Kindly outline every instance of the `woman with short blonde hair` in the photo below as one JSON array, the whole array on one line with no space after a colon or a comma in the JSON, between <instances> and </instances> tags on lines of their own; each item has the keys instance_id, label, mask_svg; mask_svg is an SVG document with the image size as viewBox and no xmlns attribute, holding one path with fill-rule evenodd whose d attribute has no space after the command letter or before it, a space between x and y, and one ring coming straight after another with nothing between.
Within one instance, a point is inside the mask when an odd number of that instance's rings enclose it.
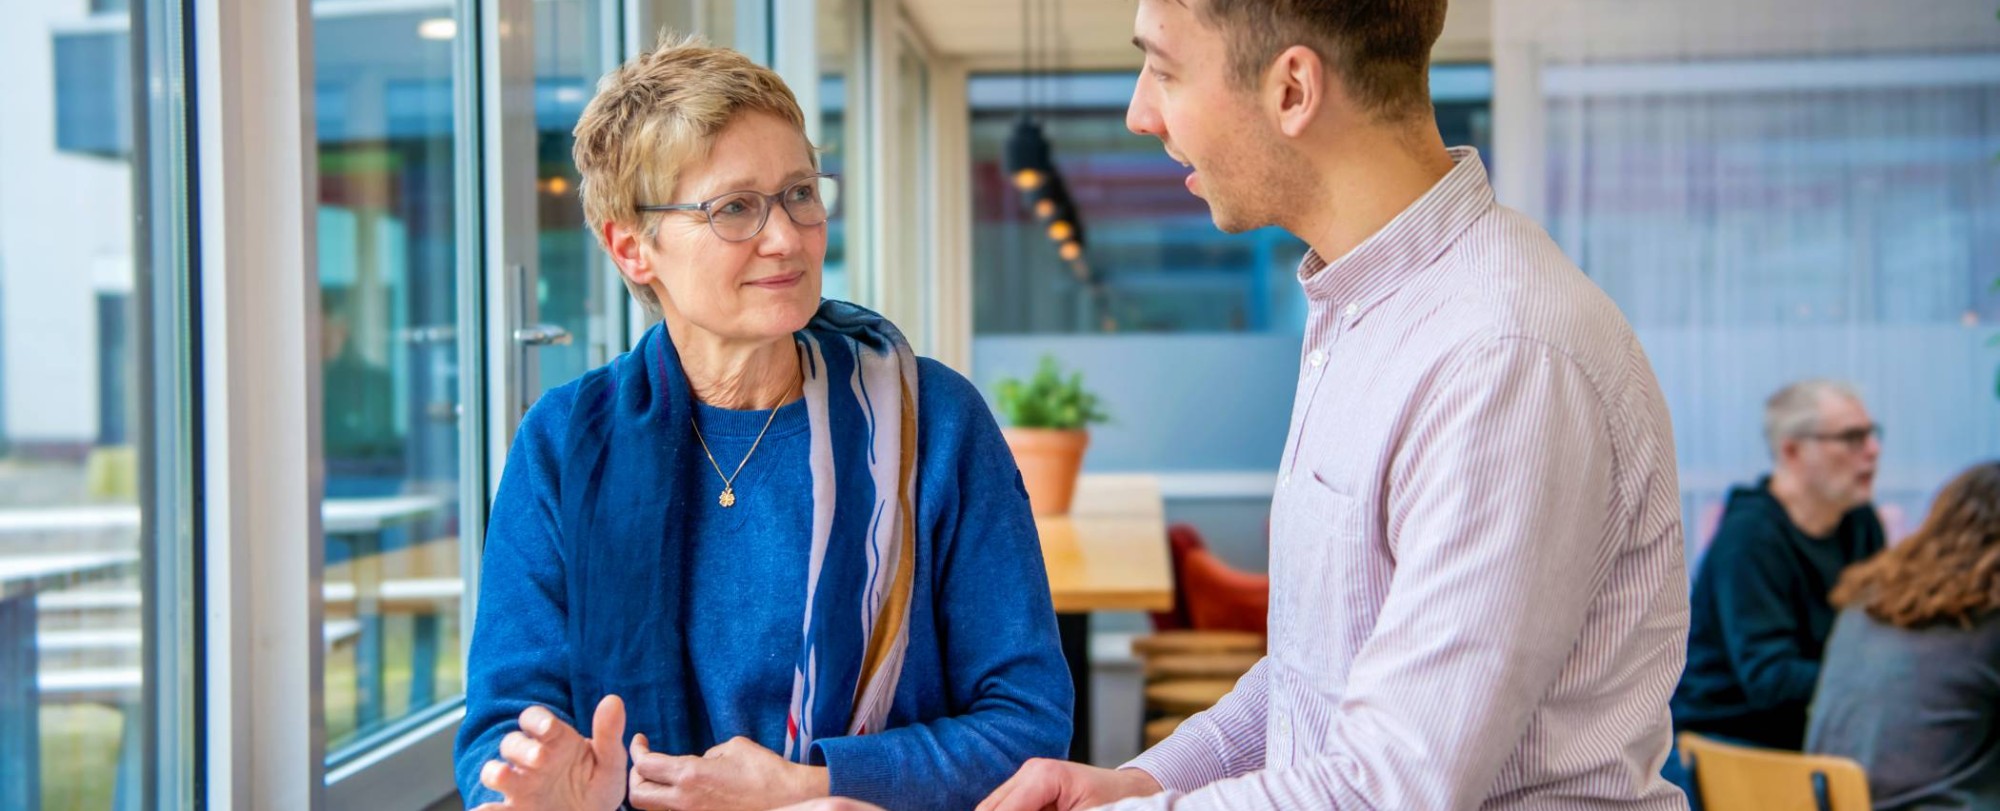
<instances>
[{"instance_id":1,"label":"woman with short blonde hair","mask_svg":"<svg viewBox=\"0 0 2000 811\"><path fill-rule=\"evenodd\" d=\"M960 374L915 354L894 325L864 308L819 298L836 179L820 171L796 100L777 75L734 52L690 39L667 42L605 76L577 126L574 152L587 222L632 291L660 320L630 352L545 395L521 422L490 518L455 771L468 805L554 809L671 808L677 811L772 807L831 794L896 808L969 807L1032 756L1060 756L1068 746L1072 697L1032 518L1013 461L981 396Z\"/></svg>"}]
</instances>

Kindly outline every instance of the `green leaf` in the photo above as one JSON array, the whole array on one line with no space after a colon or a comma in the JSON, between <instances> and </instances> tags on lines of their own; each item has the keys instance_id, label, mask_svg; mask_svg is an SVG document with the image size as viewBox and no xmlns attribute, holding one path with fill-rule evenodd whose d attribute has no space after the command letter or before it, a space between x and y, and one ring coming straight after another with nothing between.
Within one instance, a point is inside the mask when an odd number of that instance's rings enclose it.
<instances>
[{"instance_id":1,"label":"green leaf","mask_svg":"<svg viewBox=\"0 0 2000 811\"><path fill-rule=\"evenodd\" d=\"M996 382L995 394L1000 417L1014 427L1071 430L1108 420L1108 416L1100 407L1098 397L1084 388L1083 377L1080 371L1065 372L1053 356L1043 355L1034 373L1025 381L1010 376Z\"/></svg>"}]
</instances>

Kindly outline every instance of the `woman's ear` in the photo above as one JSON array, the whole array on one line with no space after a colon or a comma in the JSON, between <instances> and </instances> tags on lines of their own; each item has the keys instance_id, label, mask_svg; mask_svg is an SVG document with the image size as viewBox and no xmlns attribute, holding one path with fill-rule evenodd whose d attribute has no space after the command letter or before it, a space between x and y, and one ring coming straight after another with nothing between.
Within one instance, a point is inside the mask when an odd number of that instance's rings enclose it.
<instances>
[{"instance_id":1,"label":"woman's ear","mask_svg":"<svg viewBox=\"0 0 2000 811\"><path fill-rule=\"evenodd\" d=\"M1293 45L1279 54L1266 72L1262 94L1268 111L1279 130L1288 137L1299 137L1310 127L1328 101L1330 78L1318 53L1303 45Z\"/></svg>"},{"instance_id":2,"label":"woman's ear","mask_svg":"<svg viewBox=\"0 0 2000 811\"><path fill-rule=\"evenodd\" d=\"M601 225L603 240L609 254L623 276L635 284L648 287L656 276L643 249L647 238L642 232L620 223L607 221Z\"/></svg>"}]
</instances>

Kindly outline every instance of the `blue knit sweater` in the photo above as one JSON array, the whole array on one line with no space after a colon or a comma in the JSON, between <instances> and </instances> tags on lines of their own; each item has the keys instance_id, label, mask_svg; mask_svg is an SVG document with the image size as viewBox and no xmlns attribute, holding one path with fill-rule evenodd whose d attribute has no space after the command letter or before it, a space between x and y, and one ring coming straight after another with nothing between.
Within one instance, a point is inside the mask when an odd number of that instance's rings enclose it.
<instances>
[{"instance_id":1,"label":"blue knit sweater","mask_svg":"<svg viewBox=\"0 0 2000 811\"><path fill-rule=\"evenodd\" d=\"M917 564L908 653L885 732L815 741L813 763L827 766L832 793L896 809L969 809L1031 757L1060 757L1068 750L1073 692L1060 649L1035 528L1013 459L981 397L966 379L941 364L922 358L919 365L919 452ZM690 675L658 673L666 695L683 695L699 730L694 753L740 734L781 752L804 606L811 511L808 419L802 401L782 407L735 483L735 507L717 506L722 481L712 473L692 483L696 543L687 558L691 624L683 630ZM488 525L476 627L470 650L466 713L455 751L457 781L469 807L498 797L479 784L478 773L525 708L538 703L587 733L588 718L576 719L556 488L575 383L551 391L527 414L516 437ZM730 472L748 451L771 411L733 411L703 406L695 414L718 464ZM600 662L605 673L645 673L647 652L635 649L627 661ZM620 595L636 614L659 595ZM626 481L640 498L649 482ZM627 744L633 734L655 731L627 726Z\"/></svg>"}]
</instances>

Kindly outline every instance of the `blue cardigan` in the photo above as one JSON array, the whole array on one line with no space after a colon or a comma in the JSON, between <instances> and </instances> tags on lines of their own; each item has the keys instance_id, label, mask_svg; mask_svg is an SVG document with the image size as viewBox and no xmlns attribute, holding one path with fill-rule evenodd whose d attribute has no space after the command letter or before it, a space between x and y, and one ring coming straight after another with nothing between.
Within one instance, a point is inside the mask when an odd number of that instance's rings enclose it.
<instances>
[{"instance_id":1,"label":"blue cardigan","mask_svg":"<svg viewBox=\"0 0 2000 811\"><path fill-rule=\"evenodd\" d=\"M690 755L740 734L781 752L804 601L810 496L807 419L801 402L770 412L735 412L703 406L696 415L718 463L731 471L770 416L771 429L736 481L740 503L726 511L714 503L721 481L712 474L696 479L692 516L700 541L687 554L685 660L695 663L683 672L657 672L641 645L599 665L595 674L574 674L558 492L564 437L579 385L574 382L547 393L525 417L514 443L488 525L477 620L469 654L466 713L455 749L456 778L468 806L498 798L479 783L479 772L524 709L537 703L584 732L596 696L574 695L573 686L639 679L655 692L682 698L698 732ZM919 360L919 451L917 563L908 652L887 731L862 736L820 739L812 750L812 763L827 766L832 793L894 808L970 808L1031 757L1061 757L1069 747L1072 686L1061 654L1035 527L1013 460L981 396L965 378L932 360ZM614 597L637 615L667 595L636 593ZM635 710L624 733L657 734ZM652 498L647 482L621 481L638 498ZM616 374L619 361L593 374Z\"/></svg>"}]
</instances>

